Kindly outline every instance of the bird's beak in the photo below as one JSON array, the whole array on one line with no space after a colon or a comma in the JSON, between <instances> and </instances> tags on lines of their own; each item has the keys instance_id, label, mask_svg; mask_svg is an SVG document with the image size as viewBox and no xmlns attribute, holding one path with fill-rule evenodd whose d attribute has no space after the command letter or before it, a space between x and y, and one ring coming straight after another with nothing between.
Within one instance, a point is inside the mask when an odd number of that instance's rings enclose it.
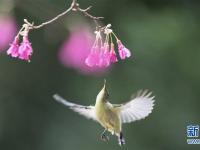
<instances>
[{"instance_id":1,"label":"bird's beak","mask_svg":"<svg viewBox=\"0 0 200 150\"><path fill-rule=\"evenodd\" d=\"M103 89L103 92L108 94L108 92L106 86L106 79L104 79L104 85L102 91Z\"/></svg>"},{"instance_id":2,"label":"bird's beak","mask_svg":"<svg viewBox=\"0 0 200 150\"><path fill-rule=\"evenodd\" d=\"M104 78L104 84L100 92L99 92L97 96L97 100L100 99L102 101L106 101L107 100L109 95L106 87L106 81Z\"/></svg>"},{"instance_id":3,"label":"bird's beak","mask_svg":"<svg viewBox=\"0 0 200 150\"><path fill-rule=\"evenodd\" d=\"M106 91L106 79L104 79L104 83L103 90Z\"/></svg>"},{"instance_id":4,"label":"bird's beak","mask_svg":"<svg viewBox=\"0 0 200 150\"><path fill-rule=\"evenodd\" d=\"M106 79L104 79L104 87L106 87Z\"/></svg>"}]
</instances>

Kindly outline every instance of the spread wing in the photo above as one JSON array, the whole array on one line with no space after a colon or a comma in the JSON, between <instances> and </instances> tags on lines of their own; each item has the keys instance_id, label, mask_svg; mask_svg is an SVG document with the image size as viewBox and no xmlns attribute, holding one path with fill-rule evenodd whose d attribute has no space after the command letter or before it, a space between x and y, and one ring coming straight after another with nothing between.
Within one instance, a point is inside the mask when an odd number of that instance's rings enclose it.
<instances>
[{"instance_id":1,"label":"spread wing","mask_svg":"<svg viewBox=\"0 0 200 150\"><path fill-rule=\"evenodd\" d=\"M146 117L151 113L154 105L154 96L151 96L151 92L148 93L147 91L141 91L137 92L136 96L132 97L132 99L128 102L124 104L114 106L119 110L119 111L122 122L123 123L128 123L145 118Z\"/></svg>"},{"instance_id":2,"label":"spread wing","mask_svg":"<svg viewBox=\"0 0 200 150\"><path fill-rule=\"evenodd\" d=\"M57 94L53 95L53 98L60 103L65 104L63 105L67 106L74 111L79 113L79 114L84 116L88 119L92 119L96 121L96 117L94 109L94 106L85 106L73 103L70 102L66 100Z\"/></svg>"}]
</instances>

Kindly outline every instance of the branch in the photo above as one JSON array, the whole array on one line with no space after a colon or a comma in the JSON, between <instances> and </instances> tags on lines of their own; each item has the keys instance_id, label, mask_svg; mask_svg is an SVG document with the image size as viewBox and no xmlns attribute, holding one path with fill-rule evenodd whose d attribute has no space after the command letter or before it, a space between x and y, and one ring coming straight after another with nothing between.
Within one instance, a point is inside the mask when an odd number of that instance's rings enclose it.
<instances>
[{"instance_id":1,"label":"branch","mask_svg":"<svg viewBox=\"0 0 200 150\"><path fill-rule=\"evenodd\" d=\"M102 19L104 18L102 17L96 17L92 15L89 13L88 12L91 8L92 6L87 7L89 8L83 9L80 8L78 2L77 4L77 0L73 0L70 7L65 11L58 15L52 19L41 24L36 26L36 25L33 24L35 23L31 23L26 19L24 19L24 21L29 27L29 29L38 29L43 27L47 25L52 23L57 20L71 11L78 11L85 15L87 17L93 20L94 20L94 21L97 26L97 28L101 28L100 27L98 24L97 20Z\"/></svg>"},{"instance_id":2,"label":"branch","mask_svg":"<svg viewBox=\"0 0 200 150\"><path fill-rule=\"evenodd\" d=\"M89 13L88 14L88 10L90 10L92 6L87 7L89 8L83 9L82 10L79 6L78 11L79 11L85 15L87 17L91 19L93 19L97 26L97 28L101 27L99 26L97 20L105 18L103 17L96 17L92 15Z\"/></svg>"}]
</instances>

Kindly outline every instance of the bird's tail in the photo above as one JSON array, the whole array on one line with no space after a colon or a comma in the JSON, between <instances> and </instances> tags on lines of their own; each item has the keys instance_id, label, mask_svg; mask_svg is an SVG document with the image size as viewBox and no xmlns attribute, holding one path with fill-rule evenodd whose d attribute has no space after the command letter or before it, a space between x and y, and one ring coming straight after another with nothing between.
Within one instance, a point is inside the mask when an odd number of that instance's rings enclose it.
<instances>
[{"instance_id":1,"label":"bird's tail","mask_svg":"<svg viewBox=\"0 0 200 150\"><path fill-rule=\"evenodd\" d=\"M118 141L120 146L125 145L125 140L123 136L123 133L121 131L118 137Z\"/></svg>"}]
</instances>

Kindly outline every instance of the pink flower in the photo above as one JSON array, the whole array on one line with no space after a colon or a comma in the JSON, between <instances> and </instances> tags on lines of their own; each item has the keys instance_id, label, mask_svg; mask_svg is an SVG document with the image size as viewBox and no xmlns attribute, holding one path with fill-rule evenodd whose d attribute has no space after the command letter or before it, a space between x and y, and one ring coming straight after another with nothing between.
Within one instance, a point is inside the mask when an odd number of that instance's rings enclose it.
<instances>
[{"instance_id":1,"label":"pink flower","mask_svg":"<svg viewBox=\"0 0 200 150\"><path fill-rule=\"evenodd\" d=\"M122 44L120 40L117 41L119 53L121 59L125 59L126 57L130 57L131 56L131 52Z\"/></svg>"},{"instance_id":2,"label":"pink flower","mask_svg":"<svg viewBox=\"0 0 200 150\"><path fill-rule=\"evenodd\" d=\"M91 52L87 57L85 60L86 65L90 67L93 67L97 65L95 64L98 64L100 58L99 57L99 50L98 49L100 48L96 47L93 47L95 48L92 48Z\"/></svg>"},{"instance_id":3,"label":"pink flower","mask_svg":"<svg viewBox=\"0 0 200 150\"><path fill-rule=\"evenodd\" d=\"M104 45L105 46L101 47L100 58L98 65L100 67L108 67L110 64L110 60L109 45L108 44L104 44Z\"/></svg>"},{"instance_id":4,"label":"pink flower","mask_svg":"<svg viewBox=\"0 0 200 150\"><path fill-rule=\"evenodd\" d=\"M95 46L91 49L92 46L94 41L94 37L92 33L88 27L82 26L78 27L74 27L70 34L69 39L66 40L61 48L59 52L59 59L64 66L71 68L73 68L81 73L86 74L100 75L104 73L105 73L106 70L104 68L100 68L96 66L96 64L99 60L99 51L98 47Z\"/></svg>"},{"instance_id":5,"label":"pink flower","mask_svg":"<svg viewBox=\"0 0 200 150\"><path fill-rule=\"evenodd\" d=\"M119 54L121 59L124 59L131 56L131 52L125 47L117 37L115 33L114 33L112 29L110 29L111 25L112 24L108 24L108 25L103 28L102 28L99 30L95 31L96 37L95 41L91 50L91 52L86 59L85 62L89 67L93 67L98 66L96 67L104 68L108 67L113 63L118 62L117 55L114 48L114 45L112 35L116 39L118 46ZM100 47L98 52L96 55L94 52L94 47ZM101 37L102 32L106 35ZM105 40L104 38L105 37Z\"/></svg>"},{"instance_id":6,"label":"pink flower","mask_svg":"<svg viewBox=\"0 0 200 150\"><path fill-rule=\"evenodd\" d=\"M12 44L10 44L10 47L7 51L7 55L11 55L13 57L18 57L19 53L18 54L19 46L19 36L16 36Z\"/></svg>"},{"instance_id":7,"label":"pink flower","mask_svg":"<svg viewBox=\"0 0 200 150\"><path fill-rule=\"evenodd\" d=\"M110 61L113 63L118 62L118 61L115 50L114 49L114 44L112 42L111 44L110 57Z\"/></svg>"},{"instance_id":8,"label":"pink flower","mask_svg":"<svg viewBox=\"0 0 200 150\"><path fill-rule=\"evenodd\" d=\"M12 17L8 16L5 16L1 17L0 15L0 52L4 50L9 44L10 43L11 43L13 38L15 35L17 30L17 26L15 21Z\"/></svg>"},{"instance_id":9,"label":"pink flower","mask_svg":"<svg viewBox=\"0 0 200 150\"><path fill-rule=\"evenodd\" d=\"M30 56L32 55L33 51L31 44L29 41L27 36L24 36L23 39L23 41L20 46L19 49L18 54L19 52L19 57L20 59L30 61Z\"/></svg>"}]
</instances>

